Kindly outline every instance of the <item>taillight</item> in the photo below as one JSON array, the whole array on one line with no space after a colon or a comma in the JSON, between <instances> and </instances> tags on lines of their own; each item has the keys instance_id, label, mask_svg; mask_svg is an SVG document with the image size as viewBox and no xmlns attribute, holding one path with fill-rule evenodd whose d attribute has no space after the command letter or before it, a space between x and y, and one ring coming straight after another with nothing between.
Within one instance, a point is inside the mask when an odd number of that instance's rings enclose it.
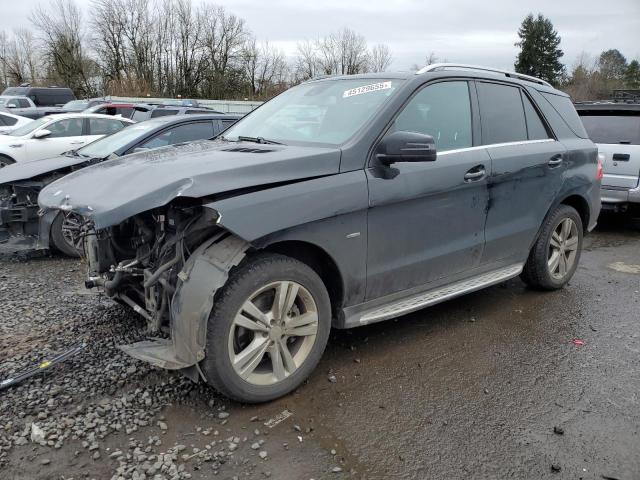
<instances>
[{"instance_id":1,"label":"taillight","mask_svg":"<svg viewBox=\"0 0 640 480\"><path fill-rule=\"evenodd\" d=\"M603 176L603 164L605 156L601 153L598 153L597 160L597 167L595 179L598 181L602 180Z\"/></svg>"}]
</instances>

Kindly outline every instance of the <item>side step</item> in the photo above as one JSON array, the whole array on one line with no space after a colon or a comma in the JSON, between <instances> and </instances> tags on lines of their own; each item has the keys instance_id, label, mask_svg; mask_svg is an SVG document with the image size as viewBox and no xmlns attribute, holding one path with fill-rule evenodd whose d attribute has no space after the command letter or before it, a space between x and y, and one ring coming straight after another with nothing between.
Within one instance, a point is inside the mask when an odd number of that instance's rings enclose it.
<instances>
[{"instance_id":1,"label":"side step","mask_svg":"<svg viewBox=\"0 0 640 480\"><path fill-rule=\"evenodd\" d=\"M428 306L436 304L452 298L484 288L501 282L519 275L523 269L523 265L517 264L496 270L448 285L437 289L419 293L410 297L395 301L391 303L366 312L361 316L359 321L361 325L382 321L410 313Z\"/></svg>"}]
</instances>

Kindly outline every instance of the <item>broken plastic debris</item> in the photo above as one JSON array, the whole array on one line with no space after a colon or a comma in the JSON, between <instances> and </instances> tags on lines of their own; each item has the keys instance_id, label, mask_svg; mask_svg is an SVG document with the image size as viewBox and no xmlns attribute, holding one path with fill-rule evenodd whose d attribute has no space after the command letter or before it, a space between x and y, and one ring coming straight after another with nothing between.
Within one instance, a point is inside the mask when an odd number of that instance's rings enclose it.
<instances>
[{"instance_id":1,"label":"broken plastic debris","mask_svg":"<svg viewBox=\"0 0 640 480\"><path fill-rule=\"evenodd\" d=\"M578 346L582 346L586 343L583 340L579 339L574 339L570 342L573 343L573 344Z\"/></svg>"}]
</instances>

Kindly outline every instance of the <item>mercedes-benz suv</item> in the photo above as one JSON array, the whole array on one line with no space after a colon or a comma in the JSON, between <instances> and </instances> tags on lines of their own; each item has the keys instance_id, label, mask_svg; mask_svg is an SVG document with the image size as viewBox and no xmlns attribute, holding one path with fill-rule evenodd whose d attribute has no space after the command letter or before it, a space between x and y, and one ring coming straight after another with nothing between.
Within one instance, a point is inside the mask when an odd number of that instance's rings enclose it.
<instances>
[{"instance_id":1,"label":"mercedes-benz suv","mask_svg":"<svg viewBox=\"0 0 640 480\"><path fill-rule=\"evenodd\" d=\"M89 268L87 287L99 289L142 315L152 331L170 334L122 348L129 354L167 369L180 370L195 380L202 379L230 397L251 403L278 398L300 385L319 362L332 328L350 328L385 320L519 276L532 287L548 291L564 287L577 269L584 234L595 226L600 207L600 172L596 146L589 140L569 97L536 78L478 67L439 64L411 74L372 74L316 79L291 88L243 118L214 142L197 142L129 155L75 172L47 186L38 197L41 208L77 212L85 218L85 247Z\"/></svg>"}]
</instances>

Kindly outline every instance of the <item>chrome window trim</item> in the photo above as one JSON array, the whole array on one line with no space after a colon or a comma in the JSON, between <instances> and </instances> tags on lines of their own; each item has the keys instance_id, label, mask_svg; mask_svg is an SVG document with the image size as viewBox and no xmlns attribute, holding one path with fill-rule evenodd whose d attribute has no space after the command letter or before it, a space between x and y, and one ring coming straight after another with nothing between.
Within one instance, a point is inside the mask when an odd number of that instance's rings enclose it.
<instances>
[{"instance_id":1,"label":"chrome window trim","mask_svg":"<svg viewBox=\"0 0 640 480\"><path fill-rule=\"evenodd\" d=\"M479 149L498 148L508 146L512 146L532 144L554 142L558 141L557 140L550 138L548 139L529 140L523 141L519 141L499 143L483 145L469 147L458 149L449 150L441 152L437 152L437 156L444 155L454 153L459 153L463 152L481 150Z\"/></svg>"}]
</instances>

